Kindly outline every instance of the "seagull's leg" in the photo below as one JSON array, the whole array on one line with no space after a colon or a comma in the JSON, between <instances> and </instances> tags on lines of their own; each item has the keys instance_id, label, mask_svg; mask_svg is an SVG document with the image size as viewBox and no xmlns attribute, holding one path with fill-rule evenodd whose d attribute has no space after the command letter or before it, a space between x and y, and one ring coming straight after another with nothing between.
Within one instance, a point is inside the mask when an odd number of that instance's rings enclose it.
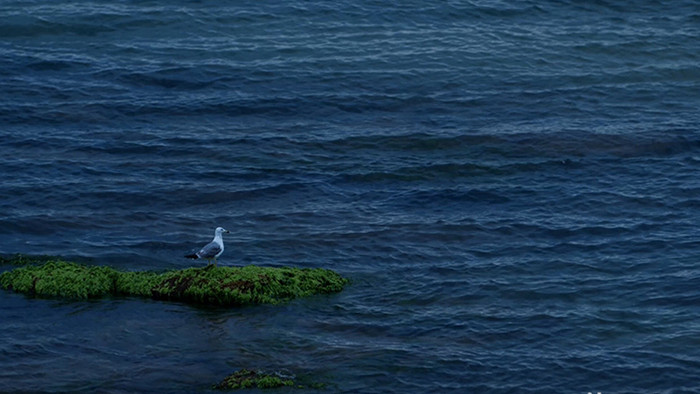
<instances>
[{"instance_id":1,"label":"seagull's leg","mask_svg":"<svg viewBox=\"0 0 700 394\"><path fill-rule=\"evenodd\" d=\"M214 264L216 268L217 264L216 255L214 258Z\"/></svg>"}]
</instances>

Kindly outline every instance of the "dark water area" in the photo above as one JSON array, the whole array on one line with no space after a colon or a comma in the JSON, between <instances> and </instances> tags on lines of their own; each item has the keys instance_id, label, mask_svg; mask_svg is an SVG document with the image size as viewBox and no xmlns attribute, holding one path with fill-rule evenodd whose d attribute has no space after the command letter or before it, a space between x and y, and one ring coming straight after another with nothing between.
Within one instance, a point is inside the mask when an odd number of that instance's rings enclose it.
<instances>
[{"instance_id":1,"label":"dark water area","mask_svg":"<svg viewBox=\"0 0 700 394\"><path fill-rule=\"evenodd\" d=\"M0 391L101 392L206 392L223 377L239 368L260 368L329 382L326 392L621 393L700 393L700 4L694 1L448 1L360 2L64 1L8 1L0 3L0 254L50 254L127 270L179 269L198 264L181 256L210 240L217 225L230 229L220 264L331 268L353 281L342 293L298 300L282 305L216 309L128 298L72 302L0 292Z\"/></svg>"}]
</instances>

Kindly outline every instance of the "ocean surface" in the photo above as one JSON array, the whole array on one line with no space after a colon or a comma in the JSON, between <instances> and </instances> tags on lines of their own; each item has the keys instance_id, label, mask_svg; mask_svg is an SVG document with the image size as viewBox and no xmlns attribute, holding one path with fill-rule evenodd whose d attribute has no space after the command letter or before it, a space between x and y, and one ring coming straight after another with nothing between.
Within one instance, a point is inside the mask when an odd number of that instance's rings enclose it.
<instances>
[{"instance_id":1,"label":"ocean surface","mask_svg":"<svg viewBox=\"0 0 700 394\"><path fill-rule=\"evenodd\" d=\"M82 302L35 298L0 290L0 392L205 392L235 369L257 368L329 383L321 392L368 393L700 393L700 2L688 0L502 1L183 1L4 0L0 10L0 254L46 254L128 270L166 270L205 264L182 256L212 239L215 226L229 228L220 264L332 268L352 281L342 293L300 299L281 305L221 309L129 298L113 298Z\"/></svg>"}]
</instances>

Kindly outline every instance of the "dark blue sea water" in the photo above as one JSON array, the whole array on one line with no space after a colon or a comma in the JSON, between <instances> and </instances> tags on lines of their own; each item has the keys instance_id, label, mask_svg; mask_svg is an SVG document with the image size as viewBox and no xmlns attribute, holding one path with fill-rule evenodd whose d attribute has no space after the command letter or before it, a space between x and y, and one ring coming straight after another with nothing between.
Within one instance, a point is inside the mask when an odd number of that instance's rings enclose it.
<instances>
[{"instance_id":1,"label":"dark blue sea water","mask_svg":"<svg viewBox=\"0 0 700 394\"><path fill-rule=\"evenodd\" d=\"M220 265L330 267L353 281L342 293L298 300L282 305L219 310L128 298L70 302L0 292L0 391L103 392L206 392L223 377L239 368L259 368L329 382L327 392L400 393L700 393L700 4L696 1L375 1L73 1L4 0L0 10L0 253L49 254L126 269L177 269L199 264L181 256L211 239L216 225L231 229Z\"/></svg>"}]
</instances>

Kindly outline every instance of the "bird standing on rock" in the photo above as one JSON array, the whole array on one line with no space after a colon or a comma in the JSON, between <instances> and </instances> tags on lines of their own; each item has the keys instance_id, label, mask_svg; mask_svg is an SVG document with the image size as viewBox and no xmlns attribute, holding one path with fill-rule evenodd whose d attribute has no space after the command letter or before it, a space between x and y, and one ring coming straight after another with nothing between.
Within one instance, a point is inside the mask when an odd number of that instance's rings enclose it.
<instances>
[{"instance_id":1,"label":"bird standing on rock","mask_svg":"<svg viewBox=\"0 0 700 394\"><path fill-rule=\"evenodd\" d=\"M213 240L202 248L201 250L193 254L185 255L186 258L197 259L204 258L202 259L207 259L208 263L207 265L208 267L213 259L215 267L217 264L217 258L223 253L224 249L224 245L222 235L224 233L230 233L229 231L221 227L217 227L215 231L215 235Z\"/></svg>"}]
</instances>

